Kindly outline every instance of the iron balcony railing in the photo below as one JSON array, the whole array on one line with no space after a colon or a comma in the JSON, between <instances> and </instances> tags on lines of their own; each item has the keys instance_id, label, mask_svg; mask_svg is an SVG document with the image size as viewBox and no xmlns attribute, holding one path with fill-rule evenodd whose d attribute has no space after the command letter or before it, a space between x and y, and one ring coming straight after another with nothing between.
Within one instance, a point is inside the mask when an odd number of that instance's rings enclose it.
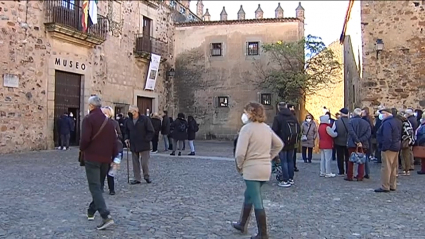
<instances>
[{"instance_id":1,"label":"iron balcony railing","mask_svg":"<svg viewBox=\"0 0 425 239\"><path fill-rule=\"evenodd\" d=\"M88 27L86 32L83 29L83 9L78 3L82 4L82 1L58 0L46 0L44 1L47 19L46 23L51 24L59 24L66 27L74 29L75 31L84 32L88 34L105 40L108 32L108 19L100 15L97 16L97 24L94 24Z\"/></svg>"},{"instance_id":2,"label":"iron balcony railing","mask_svg":"<svg viewBox=\"0 0 425 239\"><path fill-rule=\"evenodd\" d=\"M136 41L135 52L139 54L146 53L151 53L159 55L163 57L166 57L167 51L167 43L163 42L159 40L149 36L145 36L142 34L137 34L136 37Z\"/></svg>"}]
</instances>

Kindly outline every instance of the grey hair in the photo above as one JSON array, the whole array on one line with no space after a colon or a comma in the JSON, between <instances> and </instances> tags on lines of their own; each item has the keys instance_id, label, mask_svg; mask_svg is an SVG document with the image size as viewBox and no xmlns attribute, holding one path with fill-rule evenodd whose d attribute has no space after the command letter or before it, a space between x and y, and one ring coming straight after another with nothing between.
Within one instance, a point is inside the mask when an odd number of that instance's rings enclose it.
<instances>
[{"instance_id":1,"label":"grey hair","mask_svg":"<svg viewBox=\"0 0 425 239\"><path fill-rule=\"evenodd\" d=\"M99 108L103 105L102 104L101 100L99 96L96 95L94 96L89 97L88 102L89 104L94 106L95 107Z\"/></svg>"},{"instance_id":2,"label":"grey hair","mask_svg":"<svg viewBox=\"0 0 425 239\"><path fill-rule=\"evenodd\" d=\"M133 105L132 104L129 108L129 111L132 111L139 112L139 108L137 106Z\"/></svg>"},{"instance_id":3,"label":"grey hair","mask_svg":"<svg viewBox=\"0 0 425 239\"><path fill-rule=\"evenodd\" d=\"M356 116L360 116L362 114L362 110L360 108L356 108L355 110L354 108L353 115Z\"/></svg>"}]
</instances>

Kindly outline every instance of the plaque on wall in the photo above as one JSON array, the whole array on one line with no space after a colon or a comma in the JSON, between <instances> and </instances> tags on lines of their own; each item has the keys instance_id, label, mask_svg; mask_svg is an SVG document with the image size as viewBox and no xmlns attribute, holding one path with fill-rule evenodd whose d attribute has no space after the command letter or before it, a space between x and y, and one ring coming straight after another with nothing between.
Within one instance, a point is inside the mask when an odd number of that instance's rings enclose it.
<instances>
[{"instance_id":1,"label":"plaque on wall","mask_svg":"<svg viewBox=\"0 0 425 239\"><path fill-rule=\"evenodd\" d=\"M11 74L3 74L3 86L5 87L18 88L19 86L19 77L17 75Z\"/></svg>"}]
</instances>

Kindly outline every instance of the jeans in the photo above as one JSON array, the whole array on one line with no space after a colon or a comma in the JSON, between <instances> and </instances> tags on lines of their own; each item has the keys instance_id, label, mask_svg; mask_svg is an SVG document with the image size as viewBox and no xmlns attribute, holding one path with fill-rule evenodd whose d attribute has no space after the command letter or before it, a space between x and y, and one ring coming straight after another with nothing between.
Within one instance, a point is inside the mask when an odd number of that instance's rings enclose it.
<instances>
[{"instance_id":1,"label":"jeans","mask_svg":"<svg viewBox=\"0 0 425 239\"><path fill-rule=\"evenodd\" d=\"M61 149L65 148L67 149L69 148L70 138L70 134L61 134L60 137L60 145Z\"/></svg>"},{"instance_id":2,"label":"jeans","mask_svg":"<svg viewBox=\"0 0 425 239\"><path fill-rule=\"evenodd\" d=\"M282 173L283 179L284 182L288 182L289 180L294 178L294 171L293 156L294 150L290 150L286 151L282 151L279 153L279 157L281 162Z\"/></svg>"},{"instance_id":3,"label":"jeans","mask_svg":"<svg viewBox=\"0 0 425 239\"><path fill-rule=\"evenodd\" d=\"M322 175L329 174L333 173L331 171L331 163L333 151L332 149L321 149L320 152L321 157L320 166L320 174Z\"/></svg>"},{"instance_id":4,"label":"jeans","mask_svg":"<svg viewBox=\"0 0 425 239\"><path fill-rule=\"evenodd\" d=\"M313 148L307 147L302 147L302 157L305 163L306 161L311 162L312 158Z\"/></svg>"},{"instance_id":5,"label":"jeans","mask_svg":"<svg viewBox=\"0 0 425 239\"><path fill-rule=\"evenodd\" d=\"M158 150L159 135L154 135L151 142L152 142L152 151L155 152Z\"/></svg>"},{"instance_id":6,"label":"jeans","mask_svg":"<svg viewBox=\"0 0 425 239\"><path fill-rule=\"evenodd\" d=\"M85 160L85 168L89 189L92 196L92 201L89 206L88 210L88 214L93 215L98 211L102 218L106 219L110 213L107 208L103 195L101 185L101 178L104 179L106 174L108 173L109 163L102 163Z\"/></svg>"},{"instance_id":7,"label":"jeans","mask_svg":"<svg viewBox=\"0 0 425 239\"><path fill-rule=\"evenodd\" d=\"M188 140L191 152L195 152L194 140Z\"/></svg>"},{"instance_id":8,"label":"jeans","mask_svg":"<svg viewBox=\"0 0 425 239\"><path fill-rule=\"evenodd\" d=\"M339 173L341 175L345 174L346 171L347 173L348 165L349 155L347 147L345 146L336 145L335 147L337 151L337 161Z\"/></svg>"},{"instance_id":9,"label":"jeans","mask_svg":"<svg viewBox=\"0 0 425 239\"><path fill-rule=\"evenodd\" d=\"M166 152L169 148L169 140L167 135L162 135L164 143L164 149Z\"/></svg>"},{"instance_id":10,"label":"jeans","mask_svg":"<svg viewBox=\"0 0 425 239\"><path fill-rule=\"evenodd\" d=\"M252 204L254 205L254 209L264 209L263 204L263 200L261 191L261 187L266 183L263 181L259 181L245 180L246 185L246 189L244 195L244 204Z\"/></svg>"}]
</instances>

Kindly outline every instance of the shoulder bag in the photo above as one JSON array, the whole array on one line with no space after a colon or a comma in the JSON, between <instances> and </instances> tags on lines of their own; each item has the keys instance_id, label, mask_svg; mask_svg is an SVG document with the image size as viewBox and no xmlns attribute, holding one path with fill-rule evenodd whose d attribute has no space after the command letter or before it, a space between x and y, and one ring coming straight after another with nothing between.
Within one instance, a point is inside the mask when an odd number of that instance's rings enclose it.
<instances>
[{"instance_id":1,"label":"shoulder bag","mask_svg":"<svg viewBox=\"0 0 425 239\"><path fill-rule=\"evenodd\" d=\"M307 141L307 136L310 130L311 126L312 123L311 122L309 126L306 134L301 136L301 141Z\"/></svg>"},{"instance_id":2,"label":"shoulder bag","mask_svg":"<svg viewBox=\"0 0 425 239\"><path fill-rule=\"evenodd\" d=\"M357 146L356 149L356 151L351 153L351 155L349 157L349 161L353 163L360 164L364 164L366 161L366 154L364 152L363 148Z\"/></svg>"},{"instance_id":3,"label":"shoulder bag","mask_svg":"<svg viewBox=\"0 0 425 239\"><path fill-rule=\"evenodd\" d=\"M101 132L106 125L107 121L108 123L109 118L105 117L105 119L102 124L100 128L96 134L92 137L91 141L93 141ZM79 153L78 161L80 164L80 166L85 166L84 152L80 150Z\"/></svg>"}]
</instances>

